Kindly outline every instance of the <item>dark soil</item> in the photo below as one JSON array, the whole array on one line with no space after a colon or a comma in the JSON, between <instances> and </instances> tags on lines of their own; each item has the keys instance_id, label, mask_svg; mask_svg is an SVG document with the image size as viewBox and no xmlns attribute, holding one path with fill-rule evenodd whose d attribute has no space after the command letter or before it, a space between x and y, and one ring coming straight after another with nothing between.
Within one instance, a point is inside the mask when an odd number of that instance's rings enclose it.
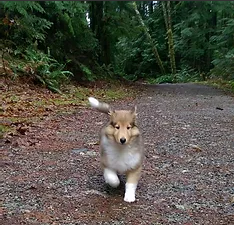
<instances>
[{"instance_id":1,"label":"dark soil","mask_svg":"<svg viewBox=\"0 0 234 225\"><path fill-rule=\"evenodd\" d=\"M147 85L143 86L144 91L132 102L115 101L111 103L118 108L128 108L136 104L138 109L138 122L144 136L146 154L142 176L136 195L137 201L133 203L123 202L125 176L121 177L122 183L118 189L112 189L105 185L99 163L98 138L98 133L100 129L107 120L106 116L85 107L77 108L76 113L52 116L38 123L33 124L27 133L10 139L2 139L1 148L1 216L0 225L36 224L41 225L52 224L56 225L95 224L135 224L149 224L218 225L234 224L234 98L222 92L210 87L192 84L164 84L162 85Z\"/></svg>"}]
</instances>

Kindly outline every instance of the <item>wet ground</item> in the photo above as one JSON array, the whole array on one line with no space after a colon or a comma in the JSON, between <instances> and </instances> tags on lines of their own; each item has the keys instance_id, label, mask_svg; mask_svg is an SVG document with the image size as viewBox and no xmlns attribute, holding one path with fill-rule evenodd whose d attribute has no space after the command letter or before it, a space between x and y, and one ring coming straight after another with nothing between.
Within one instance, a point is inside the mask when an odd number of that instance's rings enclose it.
<instances>
[{"instance_id":1,"label":"wet ground","mask_svg":"<svg viewBox=\"0 0 234 225\"><path fill-rule=\"evenodd\" d=\"M85 107L77 108L76 112L49 117L39 123L33 124L27 134L14 137L10 140L1 140L1 192L0 224L5 225L34 224L43 225L52 224L57 225L100 224L107 225L132 224L163 225L167 224L200 225L228 225L234 224L234 98L216 89L202 85L188 84L163 84L159 85L147 85L143 86L144 91L132 102L111 102L117 108L129 108L136 104L138 109L138 123L144 138L146 154L142 176L136 194L137 201L133 203L123 202L125 176L121 176L121 184L119 188L113 189L104 184L102 173L99 163L98 138L98 132L107 120L106 116Z\"/></svg>"}]
</instances>

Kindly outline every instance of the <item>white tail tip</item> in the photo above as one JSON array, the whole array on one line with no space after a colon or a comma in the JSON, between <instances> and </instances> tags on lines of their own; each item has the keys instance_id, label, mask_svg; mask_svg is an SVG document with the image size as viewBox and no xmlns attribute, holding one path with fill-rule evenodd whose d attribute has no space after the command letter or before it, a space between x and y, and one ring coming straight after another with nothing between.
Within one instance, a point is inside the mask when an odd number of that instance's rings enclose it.
<instances>
[{"instance_id":1,"label":"white tail tip","mask_svg":"<svg viewBox=\"0 0 234 225\"><path fill-rule=\"evenodd\" d=\"M99 106L99 101L96 99L92 97L89 97L88 99L91 106L95 108Z\"/></svg>"}]
</instances>

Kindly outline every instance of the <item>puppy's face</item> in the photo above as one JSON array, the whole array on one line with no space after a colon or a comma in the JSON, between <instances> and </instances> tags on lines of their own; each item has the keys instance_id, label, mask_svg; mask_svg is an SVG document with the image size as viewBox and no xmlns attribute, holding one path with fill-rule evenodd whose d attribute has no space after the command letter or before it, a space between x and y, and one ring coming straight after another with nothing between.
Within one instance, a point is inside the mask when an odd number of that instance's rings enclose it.
<instances>
[{"instance_id":1,"label":"puppy's face","mask_svg":"<svg viewBox=\"0 0 234 225\"><path fill-rule=\"evenodd\" d=\"M136 113L134 109L134 111L122 110L115 110L117 111L110 112L110 125L109 125L107 130L108 136L114 140L118 143L122 145L128 144L135 137L139 135L139 131L135 123L136 117Z\"/></svg>"}]
</instances>

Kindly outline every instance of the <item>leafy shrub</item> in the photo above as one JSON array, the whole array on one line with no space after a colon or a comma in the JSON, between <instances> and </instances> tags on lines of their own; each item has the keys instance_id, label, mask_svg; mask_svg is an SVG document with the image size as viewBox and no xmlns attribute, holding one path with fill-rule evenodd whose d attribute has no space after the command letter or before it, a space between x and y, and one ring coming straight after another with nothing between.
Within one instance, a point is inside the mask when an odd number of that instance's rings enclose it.
<instances>
[{"instance_id":1,"label":"leafy shrub","mask_svg":"<svg viewBox=\"0 0 234 225\"><path fill-rule=\"evenodd\" d=\"M69 77L73 75L70 71L68 71L64 70L65 66L64 64L60 64L57 60L54 59L50 56L49 49L47 54L44 53L38 50L36 50L31 47L29 47L23 53L19 50L15 51L15 54L24 58L24 61L21 61L21 63L14 67L14 71L20 71L25 73L30 76L35 81L40 83L44 85L51 90L55 92L60 92L59 87L60 89L60 85L69 80Z\"/></svg>"},{"instance_id":2,"label":"leafy shrub","mask_svg":"<svg viewBox=\"0 0 234 225\"><path fill-rule=\"evenodd\" d=\"M175 78L176 82L179 83L193 82L200 81L202 77L200 76L198 72L197 72L193 69L187 66L184 66L183 68L176 73Z\"/></svg>"},{"instance_id":3,"label":"leafy shrub","mask_svg":"<svg viewBox=\"0 0 234 225\"><path fill-rule=\"evenodd\" d=\"M166 83L181 83L192 82L196 82L201 80L201 77L198 72L197 72L193 69L190 68L186 66L185 66L180 70L178 70L178 71L175 75L169 74L161 76L157 78L152 78L148 79L148 82L151 83L159 83L157 84Z\"/></svg>"},{"instance_id":4,"label":"leafy shrub","mask_svg":"<svg viewBox=\"0 0 234 225\"><path fill-rule=\"evenodd\" d=\"M45 39L46 31L50 29L53 23L41 17L41 15L46 14L45 10L41 7L40 3L35 1L20 1L22 2L14 1L3 1L0 6L2 6L5 11L4 26L4 31L5 29L4 35L5 35L18 45L22 45L26 46L32 43L37 40L38 41L44 41ZM10 29L8 28L10 25Z\"/></svg>"},{"instance_id":5,"label":"leafy shrub","mask_svg":"<svg viewBox=\"0 0 234 225\"><path fill-rule=\"evenodd\" d=\"M225 54L221 54L220 52L216 52L217 56L217 58L211 62L213 63L215 67L210 71L211 75L211 78L217 77L221 77L226 80L233 80L234 82L234 49L232 49Z\"/></svg>"},{"instance_id":6,"label":"leafy shrub","mask_svg":"<svg viewBox=\"0 0 234 225\"><path fill-rule=\"evenodd\" d=\"M168 83L172 83L174 82L173 77L173 75L167 74L169 75L164 75L157 78L150 78L149 77L148 82L152 84L158 83L156 84Z\"/></svg>"},{"instance_id":7,"label":"leafy shrub","mask_svg":"<svg viewBox=\"0 0 234 225\"><path fill-rule=\"evenodd\" d=\"M89 81L93 81L97 78L96 77L88 67L81 63L79 63L80 68L82 71L84 75L84 79Z\"/></svg>"}]
</instances>

